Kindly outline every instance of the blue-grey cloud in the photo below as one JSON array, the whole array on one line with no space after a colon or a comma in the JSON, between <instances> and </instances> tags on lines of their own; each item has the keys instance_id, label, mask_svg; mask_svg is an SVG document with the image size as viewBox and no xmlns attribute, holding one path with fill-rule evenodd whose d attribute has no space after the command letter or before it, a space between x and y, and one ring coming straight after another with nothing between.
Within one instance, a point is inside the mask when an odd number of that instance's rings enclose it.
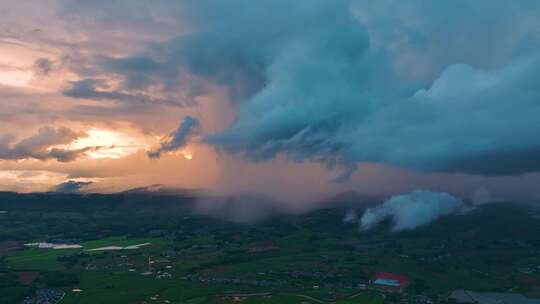
<instances>
[{"instance_id":1,"label":"blue-grey cloud","mask_svg":"<svg viewBox=\"0 0 540 304\"><path fill-rule=\"evenodd\" d=\"M204 141L228 152L238 154L252 161L266 161L283 154L294 161L316 161L328 168L345 168L337 181L346 181L360 162L378 162L426 171L459 172L489 175L518 174L540 170L540 137L533 130L540 128L539 85L540 49L539 45L540 5L537 1L510 2L501 0L487 2L457 1L395 1L314 0L306 1L264 0L256 2L245 0L186 0L177 2L157 1L153 10L169 9L170 14L185 24L187 31L167 42L150 44L148 51L121 58L102 59L99 68L124 77L123 90L139 90L158 84L168 88L186 84L182 77L185 72L230 89L231 101L239 108L237 118L230 128L207 137ZM144 21L134 15L129 22L156 24L157 20ZM90 5L68 0L73 6L87 10ZM111 6L112 13L120 11L117 3Z\"/></svg>"},{"instance_id":2,"label":"blue-grey cloud","mask_svg":"<svg viewBox=\"0 0 540 304\"><path fill-rule=\"evenodd\" d=\"M513 28L522 39L513 43L505 41L504 48L510 55L498 56L488 63L481 61L481 54L473 53L462 58L467 64L452 64L452 56L443 56L444 62L437 63L444 67L440 75L429 81L409 81L400 79L392 67L395 61L387 44L377 51L370 33L361 24L351 17L351 10L335 10L340 18L324 18L324 13L317 17L320 28L311 27L285 40L264 68L265 84L241 109L237 119L231 128L209 137L208 141L227 151L255 160L271 159L282 153L296 160L313 160L330 165L363 162L379 162L427 171L458 172L493 175L516 174L540 170L538 157L540 138L530 132L540 127L538 101L540 97L539 51L536 47L523 48L523 44L530 44L528 33L536 31L534 27ZM490 13L482 20L501 20L510 8L512 17L529 14L525 9L500 3L496 14ZM424 18L426 22L434 22L432 30L447 34L457 28L458 20L453 14L449 19L437 25L435 20ZM441 37L433 37L435 42L419 40L417 46L436 44ZM482 16L481 5L471 5L475 15ZM460 2L454 8L458 11L470 7ZM464 36L474 45L478 44L472 37ZM441 9L449 5L438 3L436 7ZM540 6L527 1L528 6ZM463 48L468 48L468 42L463 42ZM481 29L490 28L481 23ZM327 11L329 7L319 6Z\"/></svg>"},{"instance_id":3,"label":"blue-grey cloud","mask_svg":"<svg viewBox=\"0 0 540 304\"><path fill-rule=\"evenodd\" d=\"M366 120L357 122L354 130L345 136L344 140L352 144L345 153L349 158L360 161L375 161L432 171L463 172L493 175L516 174L540 170L540 161L535 156L540 150L540 139L530 131L540 128L540 121L536 118L540 113L538 102L540 95L538 84L540 80L540 58L532 57L523 57L499 69L491 70L482 70L466 65L452 65L427 89L420 89L411 96L400 99L385 107L378 110Z\"/></svg>"},{"instance_id":4,"label":"blue-grey cloud","mask_svg":"<svg viewBox=\"0 0 540 304\"><path fill-rule=\"evenodd\" d=\"M143 57L131 56L133 57L117 58L101 58L100 63L104 70L113 73L121 74L126 76L123 84L123 88L130 89L145 89L154 82L150 75L154 74L166 69L167 68L151 58L147 57Z\"/></svg>"},{"instance_id":5,"label":"blue-grey cloud","mask_svg":"<svg viewBox=\"0 0 540 304\"><path fill-rule=\"evenodd\" d=\"M147 153L150 158L159 158L162 153L175 151L181 149L187 145L189 136L193 134L200 122L195 118L190 116L186 116L180 124L177 129L170 134L168 138L161 142L160 147Z\"/></svg>"}]
</instances>

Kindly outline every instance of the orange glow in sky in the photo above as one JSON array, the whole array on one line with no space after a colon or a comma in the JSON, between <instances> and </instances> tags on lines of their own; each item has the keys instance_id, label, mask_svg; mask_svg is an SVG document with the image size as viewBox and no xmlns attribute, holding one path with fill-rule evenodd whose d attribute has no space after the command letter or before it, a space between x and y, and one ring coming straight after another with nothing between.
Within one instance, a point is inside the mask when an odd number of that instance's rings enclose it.
<instances>
[{"instance_id":1,"label":"orange glow in sky","mask_svg":"<svg viewBox=\"0 0 540 304\"><path fill-rule=\"evenodd\" d=\"M95 128L92 128L87 131L87 137L80 138L69 145L69 149L80 149L90 147L94 147L96 148L86 152L86 155L93 159L109 158L116 159L128 156L134 154L140 149L145 149L146 144L133 136L115 131Z\"/></svg>"},{"instance_id":2,"label":"orange glow in sky","mask_svg":"<svg viewBox=\"0 0 540 304\"><path fill-rule=\"evenodd\" d=\"M31 72L15 70L1 71L0 69L0 84L10 86L23 87L28 85L28 84L31 80L33 76Z\"/></svg>"}]
</instances>

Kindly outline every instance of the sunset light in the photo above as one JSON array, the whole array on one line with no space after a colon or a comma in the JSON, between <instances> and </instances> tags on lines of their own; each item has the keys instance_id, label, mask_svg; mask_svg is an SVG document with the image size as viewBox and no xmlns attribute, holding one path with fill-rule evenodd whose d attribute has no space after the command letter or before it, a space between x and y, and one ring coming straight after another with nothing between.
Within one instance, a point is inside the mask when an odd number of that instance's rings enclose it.
<instances>
[{"instance_id":1,"label":"sunset light","mask_svg":"<svg viewBox=\"0 0 540 304\"><path fill-rule=\"evenodd\" d=\"M30 72L17 70L5 71L1 71L0 69L0 85L12 86L17 87L23 87L27 85L30 81L34 75Z\"/></svg>"},{"instance_id":2,"label":"sunset light","mask_svg":"<svg viewBox=\"0 0 540 304\"><path fill-rule=\"evenodd\" d=\"M111 158L116 159L124 157L133 154L139 150L145 148L145 144L137 139L126 134L114 131L95 128L91 128L87 133L87 137L80 138L69 145L68 148L73 149L91 148L86 153L87 156L93 159Z\"/></svg>"},{"instance_id":3,"label":"sunset light","mask_svg":"<svg viewBox=\"0 0 540 304\"><path fill-rule=\"evenodd\" d=\"M540 78L540 0L469 0L112 0L0 0L0 304L63 304L200 303L376 304L540 303L540 131Z\"/></svg>"}]
</instances>

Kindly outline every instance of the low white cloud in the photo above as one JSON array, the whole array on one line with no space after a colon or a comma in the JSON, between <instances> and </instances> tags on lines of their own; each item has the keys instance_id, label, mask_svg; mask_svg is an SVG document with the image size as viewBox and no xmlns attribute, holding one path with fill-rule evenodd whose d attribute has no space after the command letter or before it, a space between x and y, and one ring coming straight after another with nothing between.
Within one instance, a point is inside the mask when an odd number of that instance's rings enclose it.
<instances>
[{"instance_id":1,"label":"low white cloud","mask_svg":"<svg viewBox=\"0 0 540 304\"><path fill-rule=\"evenodd\" d=\"M392 219L392 231L410 230L430 223L443 216L451 214L460 210L464 205L462 200L447 193L434 192L426 190L417 190L412 193L394 196L387 200L381 205L374 208L367 209L360 220L360 228L367 231L388 218Z\"/></svg>"}]
</instances>

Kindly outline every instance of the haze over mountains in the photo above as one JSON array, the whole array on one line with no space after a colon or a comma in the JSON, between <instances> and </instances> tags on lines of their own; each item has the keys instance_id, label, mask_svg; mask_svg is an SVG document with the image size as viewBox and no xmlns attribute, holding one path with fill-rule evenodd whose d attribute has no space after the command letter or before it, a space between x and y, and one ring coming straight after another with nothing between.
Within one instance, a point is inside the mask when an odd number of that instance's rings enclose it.
<instances>
[{"instance_id":1,"label":"haze over mountains","mask_svg":"<svg viewBox=\"0 0 540 304\"><path fill-rule=\"evenodd\" d=\"M229 195L221 195L198 189L183 189L156 184L145 187L139 187L115 193L105 194L86 192L84 187L91 183L71 181L58 185L53 192L21 194L6 192L2 194L7 203L14 208L25 206L25 202L31 202L33 206L41 204L39 198L46 197L48 202L52 204L62 202L60 206L66 206L72 201L73 206L81 204L97 204L105 208L115 208L119 207L141 209L135 212L149 212L148 208L156 210L150 212L168 212L164 210L180 212L177 216L188 214L198 214L240 223L255 223L284 214L298 215L321 209L335 209L343 213L343 221L347 223L358 223L359 229L368 230L386 219L394 222L394 230L408 230L427 224L449 214L465 213L481 205L469 200L463 200L446 193L420 190L410 193L387 197L375 197L349 191L316 201L299 203L276 200L266 195L246 192ZM487 204L497 202L484 200L481 204Z\"/></svg>"}]
</instances>

